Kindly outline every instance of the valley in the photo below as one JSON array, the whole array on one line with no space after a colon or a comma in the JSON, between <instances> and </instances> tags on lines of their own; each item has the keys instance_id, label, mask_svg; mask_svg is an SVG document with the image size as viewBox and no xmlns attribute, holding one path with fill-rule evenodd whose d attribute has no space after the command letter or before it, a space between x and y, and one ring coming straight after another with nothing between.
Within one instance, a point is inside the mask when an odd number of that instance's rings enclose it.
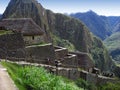
<instances>
[{"instance_id":1,"label":"valley","mask_svg":"<svg viewBox=\"0 0 120 90\"><path fill-rule=\"evenodd\" d=\"M89 11L85 13L81 13L71 14L71 16L79 19L84 22L84 23L89 29L92 33L98 37L103 40L105 45L113 59L117 61L120 61L120 56L119 58L120 52L120 46L119 48L120 44L119 36L120 28L120 16L103 16L99 15L92 11Z\"/></svg>"}]
</instances>

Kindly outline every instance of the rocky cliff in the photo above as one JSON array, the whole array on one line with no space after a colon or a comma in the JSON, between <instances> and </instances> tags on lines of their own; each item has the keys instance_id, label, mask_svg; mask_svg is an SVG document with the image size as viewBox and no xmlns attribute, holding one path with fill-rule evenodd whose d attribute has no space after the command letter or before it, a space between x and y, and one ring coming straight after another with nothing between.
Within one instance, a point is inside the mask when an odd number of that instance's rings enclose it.
<instances>
[{"instance_id":1,"label":"rocky cliff","mask_svg":"<svg viewBox=\"0 0 120 90\"><path fill-rule=\"evenodd\" d=\"M48 33L46 32L50 32L48 31L48 27L47 18L46 11L42 6L42 5L35 0L11 0L9 4L4 13L2 18L32 18L41 28L45 30L46 33L44 38L45 38L45 41L50 41L50 37Z\"/></svg>"},{"instance_id":2,"label":"rocky cliff","mask_svg":"<svg viewBox=\"0 0 120 90\"><path fill-rule=\"evenodd\" d=\"M110 70L113 64L111 59L108 54L107 51L104 46L101 40L100 40L95 37L89 32L87 27L80 21L76 19L60 14L56 14L49 10L45 10L36 0L11 0L8 6L3 15L3 18L24 18L22 17L28 18L28 17L33 19L43 30L44 28L45 36L45 41L50 42L52 42L57 45L62 46L63 44L63 46L67 44L69 46L74 47L74 50L77 50L83 52L87 52L92 59L93 57L93 62L95 63L96 67L100 68L102 70Z\"/></svg>"}]
</instances>

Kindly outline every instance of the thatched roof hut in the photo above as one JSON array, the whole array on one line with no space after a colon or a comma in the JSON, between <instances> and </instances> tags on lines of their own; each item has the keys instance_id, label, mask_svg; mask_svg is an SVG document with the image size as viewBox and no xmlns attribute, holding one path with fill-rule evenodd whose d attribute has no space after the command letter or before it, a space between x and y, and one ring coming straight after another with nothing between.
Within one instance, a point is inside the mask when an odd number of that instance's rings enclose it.
<instances>
[{"instance_id":1,"label":"thatched roof hut","mask_svg":"<svg viewBox=\"0 0 120 90\"><path fill-rule=\"evenodd\" d=\"M44 34L43 30L30 18L11 18L9 19L3 19L0 23L0 29L11 30L14 32L21 33L25 36L29 36L42 35Z\"/></svg>"}]
</instances>

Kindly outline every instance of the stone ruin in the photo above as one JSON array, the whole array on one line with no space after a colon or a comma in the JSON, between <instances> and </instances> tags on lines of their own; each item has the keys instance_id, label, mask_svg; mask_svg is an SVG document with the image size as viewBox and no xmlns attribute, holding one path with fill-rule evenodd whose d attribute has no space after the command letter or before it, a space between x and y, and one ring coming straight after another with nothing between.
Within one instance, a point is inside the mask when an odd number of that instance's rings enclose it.
<instances>
[{"instance_id":1,"label":"stone ruin","mask_svg":"<svg viewBox=\"0 0 120 90\"><path fill-rule=\"evenodd\" d=\"M18 33L14 33L16 34L10 34L0 35L0 58L7 59L11 61L23 61L33 63L42 64L42 67L45 67L49 72L62 76L66 77L73 80L78 80L76 79L82 78L85 80L96 84L97 83L104 83L108 81L112 81L114 80L110 78L102 77L98 74L96 72L100 71L96 69L95 68L93 73L94 64L91 61L88 54L87 53L75 52L69 52L68 49L56 46L54 47L52 44L38 45L25 46L24 40L22 34Z\"/></svg>"}]
</instances>

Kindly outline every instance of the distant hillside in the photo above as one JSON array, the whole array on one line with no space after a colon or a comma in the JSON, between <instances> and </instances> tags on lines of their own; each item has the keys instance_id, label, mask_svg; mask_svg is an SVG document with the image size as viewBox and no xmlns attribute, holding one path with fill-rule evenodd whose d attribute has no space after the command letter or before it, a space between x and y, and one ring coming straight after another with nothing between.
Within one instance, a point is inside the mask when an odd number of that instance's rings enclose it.
<instances>
[{"instance_id":1,"label":"distant hillside","mask_svg":"<svg viewBox=\"0 0 120 90\"><path fill-rule=\"evenodd\" d=\"M119 29L120 25L119 27L120 23L120 16L111 16L107 17L108 19L108 21L110 25L112 28L112 33L114 33L120 31L120 27Z\"/></svg>"},{"instance_id":2,"label":"distant hillside","mask_svg":"<svg viewBox=\"0 0 120 90\"><path fill-rule=\"evenodd\" d=\"M109 16L109 17L97 15L95 12L91 11L85 13L81 13L71 14L71 16L79 19L84 22L91 32L103 40L106 40L104 41L106 46L108 49L110 54L112 55L113 59L118 60L120 61L120 41L119 39L120 35L119 31L120 33L120 16Z\"/></svg>"},{"instance_id":3,"label":"distant hillside","mask_svg":"<svg viewBox=\"0 0 120 90\"><path fill-rule=\"evenodd\" d=\"M108 16L110 17L105 16L101 16L92 11L89 11L85 13L81 13L71 14L71 16L79 19L84 22L89 29L93 34L97 36L103 40L105 39L112 34L116 32L119 32L120 30L120 17L118 16Z\"/></svg>"},{"instance_id":4,"label":"distant hillside","mask_svg":"<svg viewBox=\"0 0 120 90\"><path fill-rule=\"evenodd\" d=\"M53 42L54 45L62 46L66 46L66 43L69 48L74 47L75 47L75 50L88 53L90 57L91 59L92 57L94 64L95 62L96 67L100 68L102 70L110 70L113 65L114 65L105 47L102 42L102 41L95 37L91 34L86 26L80 21L78 19L72 18L68 16L61 14L56 14L49 10L44 9L41 5L40 3L39 3L35 0L11 0L6 10L3 15L3 18L31 18L43 29L44 29L45 34L44 37L46 42Z\"/></svg>"},{"instance_id":5,"label":"distant hillside","mask_svg":"<svg viewBox=\"0 0 120 90\"><path fill-rule=\"evenodd\" d=\"M111 35L112 28L111 27L108 21L108 18L104 16L100 16L96 14L96 13L92 11L89 11L85 13L81 13L71 14L71 16L79 19L84 22L89 29L93 34L97 36L103 40L109 36Z\"/></svg>"},{"instance_id":6,"label":"distant hillside","mask_svg":"<svg viewBox=\"0 0 120 90\"><path fill-rule=\"evenodd\" d=\"M1 13L0 16L0 20L2 16L2 15Z\"/></svg>"},{"instance_id":7,"label":"distant hillside","mask_svg":"<svg viewBox=\"0 0 120 90\"><path fill-rule=\"evenodd\" d=\"M120 61L120 32L117 32L113 34L108 38L104 41L104 42L108 49L113 58L114 59L118 61Z\"/></svg>"}]
</instances>

